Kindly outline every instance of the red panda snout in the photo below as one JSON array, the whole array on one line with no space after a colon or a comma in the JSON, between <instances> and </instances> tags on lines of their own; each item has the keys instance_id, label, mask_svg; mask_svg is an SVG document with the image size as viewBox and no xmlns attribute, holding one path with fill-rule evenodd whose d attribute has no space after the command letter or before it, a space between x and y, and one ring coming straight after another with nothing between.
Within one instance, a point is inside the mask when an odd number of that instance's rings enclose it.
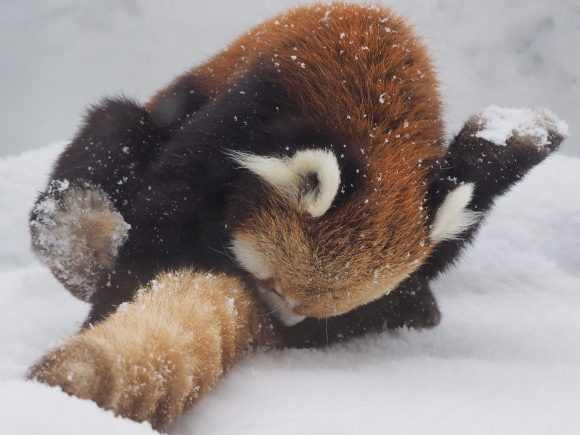
<instances>
[{"instance_id":1,"label":"red panda snout","mask_svg":"<svg viewBox=\"0 0 580 435\"><path fill-rule=\"evenodd\" d=\"M380 263L382 257L369 252L337 251L331 252L329 247L322 238L310 243L304 233L297 232L288 227L279 226L278 230L251 232L247 226L244 233L238 231L234 236L231 249L239 265L253 276L262 299L271 311L276 316L287 326L292 326L307 317L324 318L340 315L372 301L388 293L413 272L421 264L413 261L403 264L390 266ZM293 225L294 230L300 227ZM374 263L375 267L369 268Z\"/></svg>"}]
</instances>

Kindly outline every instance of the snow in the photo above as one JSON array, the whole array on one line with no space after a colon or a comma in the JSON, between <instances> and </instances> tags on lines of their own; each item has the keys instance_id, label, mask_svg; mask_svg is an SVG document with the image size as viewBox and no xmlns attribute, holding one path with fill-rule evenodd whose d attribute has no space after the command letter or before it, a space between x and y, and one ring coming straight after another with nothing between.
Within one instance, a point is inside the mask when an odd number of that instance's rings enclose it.
<instances>
[{"instance_id":1,"label":"snow","mask_svg":"<svg viewBox=\"0 0 580 435\"><path fill-rule=\"evenodd\" d=\"M188 434L333 433L404 434L427 433L464 434L508 433L513 434L580 434L580 419L576 411L580 405L580 303L580 203L577 188L580 183L580 159L556 154L538 167L508 195L499 200L475 244L458 267L438 280L434 286L444 316L441 325L432 330L376 334L322 350L288 350L253 354L232 370L223 382L198 405L170 428L171 433ZM142 434L153 433L151 427L116 418L89 402L67 396L59 390L23 381L24 372L43 352L77 330L89 307L71 296L28 252L27 216L37 190L43 184L51 162L63 147L62 143L0 160L2 219L2 244L0 248L0 307L0 420L4 434L98 434L107 433Z\"/></svg>"},{"instance_id":2,"label":"snow","mask_svg":"<svg viewBox=\"0 0 580 435\"><path fill-rule=\"evenodd\" d=\"M205 399L170 428L170 433L235 434L354 434L576 434L580 433L580 210L580 159L565 154L580 154L580 143L575 135L580 117L580 57L573 54L580 43L580 11L576 0L543 1L495 0L484 2L410 0L395 6L414 20L433 46L443 81L451 128L457 130L467 117L492 103L507 107L548 106L560 118L569 122L571 134L563 150L535 169L507 195L499 200L474 245L458 266L433 284L443 315L442 324L432 330L376 334L322 350L293 350L256 353L240 363ZM42 146L54 138L65 139L73 134L82 107L106 93L122 90L144 98L178 72L214 52L249 25L291 4L287 1L216 1L201 8L194 2L107 1L101 6L85 0L53 0L38 2L0 2L0 51L3 55L0 113L4 121L0 142L5 156L0 159L0 430L4 434L154 434L150 426L120 419L88 402L70 397L59 390L22 380L27 368L46 350L77 331L89 307L71 296L34 258L29 249L27 217L38 190L44 188L51 165L65 143ZM32 129L26 122L32 118L39 124ZM160 50L168 44L176 45L170 50Z\"/></svg>"},{"instance_id":3,"label":"snow","mask_svg":"<svg viewBox=\"0 0 580 435\"><path fill-rule=\"evenodd\" d=\"M109 256L114 258L125 240L130 227L118 212L111 209L110 200L99 190L87 184L82 186L71 186L68 180L52 180L46 191L51 194L35 205L32 211L36 217L30 223L32 245L35 251L43 253L41 262L50 268L61 282L66 282L69 289L75 289L74 294L83 300L88 301L95 290L97 277L103 266L101 262L96 260L89 241L83 235L82 228L99 226L99 222L115 222L115 226L108 235L108 239L99 257Z\"/></svg>"},{"instance_id":4,"label":"snow","mask_svg":"<svg viewBox=\"0 0 580 435\"><path fill-rule=\"evenodd\" d=\"M499 146L505 146L507 142L514 134L523 137L530 137L536 146L542 147L550 144L549 135L552 132L564 137L569 136L569 129L567 123L559 119L547 109L541 108L501 108L496 105L492 105L482 111L478 116L478 124L483 127L474 136L485 139Z\"/></svg>"},{"instance_id":5,"label":"snow","mask_svg":"<svg viewBox=\"0 0 580 435\"><path fill-rule=\"evenodd\" d=\"M60 390L37 383L25 383L18 381L9 381L1 384L3 397L12 400L2 400L2 409L1 413L3 432L10 435L27 435L40 434L47 435L78 434L136 435L157 434L148 423L139 424L131 421L117 418L110 412L104 411L91 401L76 399L65 394ZM55 409L59 411L55 416Z\"/></svg>"}]
</instances>

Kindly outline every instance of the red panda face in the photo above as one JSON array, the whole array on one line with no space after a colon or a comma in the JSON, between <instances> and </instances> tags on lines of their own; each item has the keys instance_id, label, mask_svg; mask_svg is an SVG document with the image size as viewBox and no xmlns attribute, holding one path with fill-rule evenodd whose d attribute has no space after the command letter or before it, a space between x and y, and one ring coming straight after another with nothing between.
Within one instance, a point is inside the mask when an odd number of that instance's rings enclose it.
<instances>
[{"instance_id":1,"label":"red panda face","mask_svg":"<svg viewBox=\"0 0 580 435\"><path fill-rule=\"evenodd\" d=\"M237 208L245 210L243 218L232 226L233 243L231 248L240 266L253 275L267 304L288 325L295 324L306 316L320 318L339 315L386 294L421 265L431 249L422 203L424 192L420 185L400 186L387 195L385 189L400 176L368 179L372 172L360 176L348 198L337 201L337 196L345 187L341 180L341 169L332 151L319 149L297 151L292 157L278 158L237 153L232 156L239 165L250 171L258 183L244 183L244 196Z\"/></svg>"},{"instance_id":2,"label":"red panda face","mask_svg":"<svg viewBox=\"0 0 580 435\"><path fill-rule=\"evenodd\" d=\"M256 95L274 108L272 116L285 116L290 122L265 122L254 128L254 138L272 138L254 146L249 139L228 154L242 175L233 184L232 215L228 225L232 241L231 249L238 264L255 278L266 301L286 324L294 324L306 316L321 318L344 313L386 294L425 262L437 242L454 235L453 225L462 229L461 214L471 194L467 191L449 206L443 220L436 220L426 206L427 193L432 177L431 167L443 153L441 107L436 81L426 49L405 20L386 9L341 3L300 7L256 27L202 68L211 68L216 80L231 76L242 81L220 94L225 114L232 106L241 111L246 107L253 107L246 120L258 113L267 119L269 110L256 110ZM314 137L308 131L326 132L328 137L311 143L288 139L292 143L284 143L287 129L306 131L294 137ZM249 86L254 79L274 90L266 93ZM233 112L231 118L239 121L239 115ZM242 104L242 97L254 100ZM261 76L248 72L261 70Z\"/></svg>"}]
</instances>

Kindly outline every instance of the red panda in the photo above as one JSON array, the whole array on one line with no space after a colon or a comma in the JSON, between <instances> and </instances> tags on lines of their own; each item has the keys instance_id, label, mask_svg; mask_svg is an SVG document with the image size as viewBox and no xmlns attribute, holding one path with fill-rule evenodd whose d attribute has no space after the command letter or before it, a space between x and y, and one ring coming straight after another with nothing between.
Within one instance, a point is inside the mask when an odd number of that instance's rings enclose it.
<instances>
[{"instance_id":1,"label":"red panda","mask_svg":"<svg viewBox=\"0 0 580 435\"><path fill-rule=\"evenodd\" d=\"M456 259L462 247L469 243L493 201L559 145L566 132L549 111L531 110L531 121L547 134L542 144L535 135L517 130L500 146L480 134L488 125L482 113L470 119L446 147L438 82L426 47L406 20L384 7L336 2L297 7L256 26L208 61L180 76L143 106L125 98L110 98L91 108L80 131L56 162L48 188L39 197L30 216L33 249L69 291L93 305L83 331L62 348L46 355L31 371L29 376L94 401L116 413L162 427L197 400L247 348L250 338L257 345L311 347L386 328L435 326L441 317L428 282ZM154 380L162 368L147 357L153 354L174 367L161 384ZM116 359L119 355L145 369L141 377ZM129 397L119 389L134 382L146 387ZM165 339L147 344L152 324ZM146 301L146 315L133 307ZM192 350L203 343L201 356ZM216 274L210 281L201 277L209 273ZM103 376L109 383L96 387ZM151 281L147 291L137 291Z\"/></svg>"}]
</instances>

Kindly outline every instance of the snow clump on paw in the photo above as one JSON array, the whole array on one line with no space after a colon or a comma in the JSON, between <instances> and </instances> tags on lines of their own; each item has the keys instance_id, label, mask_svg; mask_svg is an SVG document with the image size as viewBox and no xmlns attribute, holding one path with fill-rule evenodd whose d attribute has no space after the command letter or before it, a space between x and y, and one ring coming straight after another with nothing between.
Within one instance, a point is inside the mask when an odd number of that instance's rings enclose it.
<instances>
[{"instance_id":1,"label":"snow clump on paw","mask_svg":"<svg viewBox=\"0 0 580 435\"><path fill-rule=\"evenodd\" d=\"M551 136L555 135L561 137L565 137L569 134L567 122L558 119L550 110L543 108L502 108L496 105L492 105L482 111L478 116L477 122L479 130L474 136L491 142L499 146L506 146L508 140L514 136L521 138L525 138L529 140L538 147L542 147L552 144Z\"/></svg>"},{"instance_id":2,"label":"snow clump on paw","mask_svg":"<svg viewBox=\"0 0 580 435\"><path fill-rule=\"evenodd\" d=\"M73 295L82 300L89 300L103 274L113 269L118 252L128 235L129 226L115 209L104 192L86 183L79 186L70 184L67 180L56 180L51 182L44 196L35 206L32 212L33 217L30 223L32 247L38 259L50 268L56 277Z\"/></svg>"}]
</instances>

